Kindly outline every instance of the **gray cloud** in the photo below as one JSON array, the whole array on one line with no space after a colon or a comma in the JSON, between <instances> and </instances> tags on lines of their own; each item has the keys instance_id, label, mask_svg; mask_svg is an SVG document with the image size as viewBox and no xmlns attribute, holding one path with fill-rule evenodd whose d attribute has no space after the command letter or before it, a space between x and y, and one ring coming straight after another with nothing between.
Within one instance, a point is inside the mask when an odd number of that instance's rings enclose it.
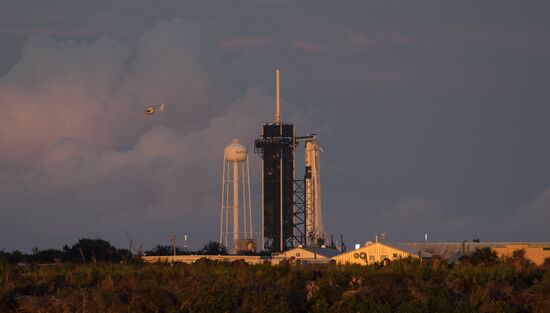
<instances>
[{"instance_id":1,"label":"gray cloud","mask_svg":"<svg viewBox=\"0 0 550 313\"><path fill-rule=\"evenodd\" d=\"M510 2L490 1L482 2L401 1L381 2L347 1L251 2L164 1L162 5L144 1L4 1L0 15L0 154L0 227L5 231L0 248L57 247L81 235L100 236L124 245L123 229L147 244L166 243L172 234L189 233L195 245L217 237L220 147L237 135L250 147L262 121L271 119L273 68L282 67L283 119L296 121L298 133L318 132L323 149L322 168L325 225L330 233L344 233L349 242L362 242L383 231L396 240L413 240L428 232L433 240L548 240L545 192L550 185L549 107L550 53L548 3L537 1ZM141 114L145 106L165 102L169 111L147 119ZM253 174L257 183L259 159L255 156ZM317 44L300 46L292 45L298 41ZM257 213L259 192L254 192Z\"/></svg>"},{"instance_id":2,"label":"gray cloud","mask_svg":"<svg viewBox=\"0 0 550 313\"><path fill-rule=\"evenodd\" d=\"M504 217L502 221L497 225L500 236L504 238L527 241L532 240L533 237L543 241L548 235L548 222L550 219L550 188L547 188L537 195L528 203L517 208L513 213L508 216ZM515 234L512 236L509 234Z\"/></svg>"},{"instance_id":3,"label":"gray cloud","mask_svg":"<svg viewBox=\"0 0 550 313\"><path fill-rule=\"evenodd\" d=\"M1 179L3 186L1 210L3 216L0 227L11 235L0 240L0 247L15 248L23 243L41 246L57 246L81 236L102 236L121 244L123 231L127 230L149 245L161 242L173 231L186 232L201 239L212 238L217 230L210 221L217 219L219 202L218 195L223 147L235 136L247 143L252 142L262 120L270 119L273 99L260 88L250 88L234 99L223 98L223 68L216 50L217 40L208 26L178 19L160 23L140 38L135 50L113 39L103 38L90 42L58 41L43 35L32 37L25 43L21 60L0 82L0 105L5 113L0 117ZM151 117L142 115L145 105L166 103L167 109ZM297 118L308 119L298 113Z\"/></svg>"}]
</instances>

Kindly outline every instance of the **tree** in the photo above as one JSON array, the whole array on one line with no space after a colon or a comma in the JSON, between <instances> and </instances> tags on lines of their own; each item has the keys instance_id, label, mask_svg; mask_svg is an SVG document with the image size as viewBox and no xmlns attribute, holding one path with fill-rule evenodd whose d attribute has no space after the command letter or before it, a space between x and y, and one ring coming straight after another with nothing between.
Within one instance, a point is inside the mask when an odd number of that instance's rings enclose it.
<instances>
[{"instance_id":1,"label":"tree","mask_svg":"<svg viewBox=\"0 0 550 313\"><path fill-rule=\"evenodd\" d=\"M15 250L11 252L4 252L3 249L0 253L0 257L1 255L7 262L12 263L16 263L25 261L26 257L27 256L18 250Z\"/></svg>"},{"instance_id":2,"label":"tree","mask_svg":"<svg viewBox=\"0 0 550 313\"><path fill-rule=\"evenodd\" d=\"M82 238L75 244L69 249L66 249L69 247L63 247L67 254L67 258L71 261L76 262L80 261L85 262L110 261L118 262L122 260L122 257L116 248L112 246L109 242L101 239L90 239Z\"/></svg>"},{"instance_id":3,"label":"tree","mask_svg":"<svg viewBox=\"0 0 550 313\"><path fill-rule=\"evenodd\" d=\"M212 241L210 241L205 244L201 250L199 250L199 254L216 255L227 255L228 253L227 248L218 242Z\"/></svg>"},{"instance_id":4,"label":"tree","mask_svg":"<svg viewBox=\"0 0 550 313\"><path fill-rule=\"evenodd\" d=\"M514 265L518 271L519 270L524 269L533 264L533 262L526 258L526 251L523 249L519 250L517 250L513 251L512 256L510 260Z\"/></svg>"},{"instance_id":5,"label":"tree","mask_svg":"<svg viewBox=\"0 0 550 313\"><path fill-rule=\"evenodd\" d=\"M60 250L54 249L47 249L45 250L39 250L35 253L33 253L32 258L33 262L46 263L51 263L55 262L56 263L62 261L65 256L65 252Z\"/></svg>"},{"instance_id":6,"label":"tree","mask_svg":"<svg viewBox=\"0 0 550 313\"><path fill-rule=\"evenodd\" d=\"M484 247L482 248L475 248L475 251L471 254L470 259L471 263L475 265L493 265L497 263L499 259L495 251L494 251L489 247Z\"/></svg>"},{"instance_id":7,"label":"tree","mask_svg":"<svg viewBox=\"0 0 550 313\"><path fill-rule=\"evenodd\" d=\"M173 247L170 245L158 245L152 249L145 252L146 255L161 256L169 256L173 255ZM179 255L186 255L190 252L186 250L178 247L176 247L176 254Z\"/></svg>"}]
</instances>

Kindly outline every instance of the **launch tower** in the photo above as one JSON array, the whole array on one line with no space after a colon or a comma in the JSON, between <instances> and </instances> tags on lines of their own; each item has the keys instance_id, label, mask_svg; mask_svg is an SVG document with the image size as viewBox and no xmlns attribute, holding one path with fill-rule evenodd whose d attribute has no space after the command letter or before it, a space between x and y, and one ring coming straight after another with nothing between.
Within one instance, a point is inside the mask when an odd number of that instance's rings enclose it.
<instances>
[{"instance_id":1,"label":"launch tower","mask_svg":"<svg viewBox=\"0 0 550 313\"><path fill-rule=\"evenodd\" d=\"M294 124L285 124L281 122L280 107L280 95L279 70L276 70L276 108L275 121L271 123L264 123L262 136L255 141L255 150L262 158L262 243L263 249L274 252L282 251L294 246L294 212L293 208L294 198L294 152L296 144L294 128Z\"/></svg>"},{"instance_id":2,"label":"launch tower","mask_svg":"<svg viewBox=\"0 0 550 313\"><path fill-rule=\"evenodd\" d=\"M296 136L293 124L286 124L281 121L280 106L280 95L279 70L276 70L276 107L275 122L263 123L263 132L260 138L255 140L255 152L259 154L262 159L262 249L274 252L280 252L298 245L318 247L324 245L325 239L325 232L322 218L320 178L320 148L317 144L317 134L311 134L300 137ZM295 151L299 141L305 143L305 173L303 179L295 180Z\"/></svg>"}]
</instances>

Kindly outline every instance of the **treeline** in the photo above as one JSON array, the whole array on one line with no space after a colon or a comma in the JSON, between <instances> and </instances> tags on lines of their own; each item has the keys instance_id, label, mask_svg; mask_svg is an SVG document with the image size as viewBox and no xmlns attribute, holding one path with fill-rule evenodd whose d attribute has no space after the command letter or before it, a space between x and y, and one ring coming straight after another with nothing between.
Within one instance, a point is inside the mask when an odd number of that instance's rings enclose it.
<instances>
[{"instance_id":1,"label":"treeline","mask_svg":"<svg viewBox=\"0 0 550 313\"><path fill-rule=\"evenodd\" d=\"M519 255L503 260L485 254L476 256L458 265L434 262L430 263L407 259L392 262L385 266L379 265L363 266L311 265L305 266L291 262L279 266L261 265L248 265L242 262L219 263L203 260L191 265L176 263L159 263L155 264L127 263L122 264L102 262L91 264L64 263L57 266L20 266L0 261L0 312L256 312L408 312L450 312L455 313L478 312L522 312L547 313L550 307L550 266L536 266Z\"/></svg>"},{"instance_id":2,"label":"treeline","mask_svg":"<svg viewBox=\"0 0 550 313\"><path fill-rule=\"evenodd\" d=\"M151 250L143 251L140 249L120 249L115 247L107 241L100 239L88 239L84 238L79 240L71 246L65 245L61 250L55 249L50 249L40 250L36 248L32 248L32 253L26 253L16 250L10 252L4 251L0 251L0 259L12 264L17 263L59 263L63 262L80 263L113 262L119 263L126 261L137 261L141 255L174 255L173 246L167 245L158 245ZM208 242L200 249L196 251L190 251L176 246L176 255L193 254L227 254L227 249L223 246L216 242Z\"/></svg>"},{"instance_id":3,"label":"treeline","mask_svg":"<svg viewBox=\"0 0 550 313\"><path fill-rule=\"evenodd\" d=\"M130 251L126 249L118 249L113 246L107 241L100 239L89 239L83 238L71 246L65 245L61 250L51 249L40 250L36 248L32 248L32 253L25 253L18 250L8 252L4 251L0 251L0 257L11 263L53 263L66 262L81 263L102 261L107 262L119 262L131 255Z\"/></svg>"}]
</instances>

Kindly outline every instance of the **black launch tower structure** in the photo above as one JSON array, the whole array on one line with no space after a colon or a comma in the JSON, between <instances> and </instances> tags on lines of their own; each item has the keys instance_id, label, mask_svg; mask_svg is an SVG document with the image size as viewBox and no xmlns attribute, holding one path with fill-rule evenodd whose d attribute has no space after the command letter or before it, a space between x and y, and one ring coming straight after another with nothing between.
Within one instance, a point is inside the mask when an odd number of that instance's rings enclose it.
<instances>
[{"instance_id":1,"label":"black launch tower structure","mask_svg":"<svg viewBox=\"0 0 550 313\"><path fill-rule=\"evenodd\" d=\"M255 142L255 152L259 154L262 160L262 245L264 250L272 252L281 252L298 245L305 243L306 207L305 185L304 180L295 180L295 150L298 144L293 123L289 124L281 122L280 105L280 95L279 70L276 69L276 108L275 121L270 123L264 123L262 135Z\"/></svg>"},{"instance_id":2,"label":"black launch tower structure","mask_svg":"<svg viewBox=\"0 0 550 313\"><path fill-rule=\"evenodd\" d=\"M262 173L262 191L263 249L274 252L283 251L294 246L294 228L295 224L294 205L294 152L296 145L296 138L293 124L284 124L280 122L264 123L262 136L255 140L255 152L259 154L263 160Z\"/></svg>"}]
</instances>

